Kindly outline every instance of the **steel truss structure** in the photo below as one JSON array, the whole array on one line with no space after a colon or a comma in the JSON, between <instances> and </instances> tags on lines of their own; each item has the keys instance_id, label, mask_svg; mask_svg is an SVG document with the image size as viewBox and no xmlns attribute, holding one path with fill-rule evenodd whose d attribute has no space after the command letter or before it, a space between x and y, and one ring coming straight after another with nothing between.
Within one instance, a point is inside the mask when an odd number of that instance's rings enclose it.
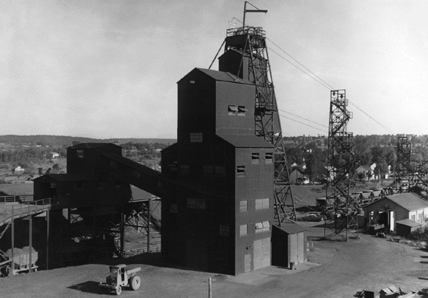
<instances>
[{"instance_id":1,"label":"steel truss structure","mask_svg":"<svg viewBox=\"0 0 428 298\"><path fill-rule=\"evenodd\" d=\"M352 117L352 113L347 110L348 101L346 98L346 90L332 90L330 93L330 110L329 125L328 148L328 168L329 174L326 189L326 208L325 212L327 216L324 227L324 234L325 238L340 238L346 240L351 236L358 238L358 225L357 216L360 210L357 199L352 197L350 193L350 188L354 181L355 172L358 162L353 152L354 144L352 133L347 132L347 124Z\"/></svg>"},{"instance_id":2,"label":"steel truss structure","mask_svg":"<svg viewBox=\"0 0 428 298\"><path fill-rule=\"evenodd\" d=\"M413 169L409 186L410 186L410 190L413 191L420 193L422 195L427 199L428 199L428 162L427 160L423 160L421 161L413 161L412 164L412 169Z\"/></svg>"},{"instance_id":3,"label":"steel truss structure","mask_svg":"<svg viewBox=\"0 0 428 298\"><path fill-rule=\"evenodd\" d=\"M160 252L160 222L151 215L160 206L160 199L151 199L130 201L124 204L96 205L78 208L69 208L56 210L52 213L58 213L53 217L52 240L56 241L51 250L51 265L54 267L59 267L86 263L95 261L115 255L118 257L129 257L137 254L149 252ZM129 250L125 250L125 231L129 228L135 229L134 236L141 238L136 240L138 243L138 247L133 247ZM69 245L73 239L74 245Z\"/></svg>"},{"instance_id":4,"label":"steel truss structure","mask_svg":"<svg viewBox=\"0 0 428 298\"><path fill-rule=\"evenodd\" d=\"M285 150L282 139L282 133L274 87L266 42L265 31L260 27L243 26L245 27L228 29L225 44L225 52L231 51L238 52L241 56L241 60L237 76L244 77L241 71L249 74L245 78L254 83L256 88L255 97L255 132L256 136L262 137L274 146L275 150L274 157L275 168L274 189L274 201L275 219L277 219L279 225L287 221L296 221L296 215L293 194L289 181L289 173ZM236 43L226 41L231 37L239 37L242 42ZM244 65L248 65L248 69L243 69Z\"/></svg>"},{"instance_id":5,"label":"steel truss structure","mask_svg":"<svg viewBox=\"0 0 428 298\"><path fill-rule=\"evenodd\" d=\"M412 145L409 139L406 135L397 135L396 155L397 157L394 171L395 173L394 177L394 181L386 188L386 194L390 195L409 191L411 187L410 187L413 180L413 176L411 168Z\"/></svg>"}]
</instances>

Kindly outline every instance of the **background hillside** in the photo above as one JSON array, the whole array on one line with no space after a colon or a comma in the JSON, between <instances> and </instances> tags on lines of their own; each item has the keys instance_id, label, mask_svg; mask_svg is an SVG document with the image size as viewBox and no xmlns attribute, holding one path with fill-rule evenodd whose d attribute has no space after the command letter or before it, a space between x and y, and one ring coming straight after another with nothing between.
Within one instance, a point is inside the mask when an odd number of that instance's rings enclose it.
<instances>
[{"instance_id":1,"label":"background hillside","mask_svg":"<svg viewBox=\"0 0 428 298\"><path fill-rule=\"evenodd\" d=\"M22 145L34 146L39 145L44 146L57 147L70 146L74 143L102 142L122 144L131 142L134 143L150 143L171 144L177 141L174 139L166 139L144 138L126 138L104 139L87 138L83 137L66 136L44 135L30 135L26 136L16 135L0 135L0 143L16 146L24 146Z\"/></svg>"}]
</instances>

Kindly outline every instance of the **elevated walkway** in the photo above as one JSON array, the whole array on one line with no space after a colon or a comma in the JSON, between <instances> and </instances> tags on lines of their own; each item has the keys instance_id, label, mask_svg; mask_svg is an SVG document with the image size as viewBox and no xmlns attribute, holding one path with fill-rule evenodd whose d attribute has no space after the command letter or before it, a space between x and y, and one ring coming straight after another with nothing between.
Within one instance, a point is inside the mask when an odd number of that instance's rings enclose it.
<instances>
[{"instance_id":1,"label":"elevated walkway","mask_svg":"<svg viewBox=\"0 0 428 298\"><path fill-rule=\"evenodd\" d=\"M115 154L105 153L101 155L101 158L104 172L105 172L120 180L124 181L150 193L161 198L162 194L162 190L161 186L162 182L162 174L159 172L121 156Z\"/></svg>"},{"instance_id":2,"label":"elevated walkway","mask_svg":"<svg viewBox=\"0 0 428 298\"><path fill-rule=\"evenodd\" d=\"M26 217L32 215L36 215L51 209L51 199L46 199L34 201L28 201L24 202L20 201L19 196L9 196L5 197L0 197L0 240L8 228L12 220Z\"/></svg>"},{"instance_id":3,"label":"elevated walkway","mask_svg":"<svg viewBox=\"0 0 428 298\"><path fill-rule=\"evenodd\" d=\"M52 208L51 199L46 199L34 201L21 202L16 199L18 198L13 198L9 197L7 202L0 200L0 226L9 223L12 219L16 219L44 212Z\"/></svg>"}]
</instances>

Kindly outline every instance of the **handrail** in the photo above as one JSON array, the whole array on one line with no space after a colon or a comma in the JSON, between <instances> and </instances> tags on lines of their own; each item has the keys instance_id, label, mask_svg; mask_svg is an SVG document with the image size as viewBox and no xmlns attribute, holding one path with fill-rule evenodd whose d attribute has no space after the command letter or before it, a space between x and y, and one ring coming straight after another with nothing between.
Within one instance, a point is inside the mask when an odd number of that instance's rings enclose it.
<instances>
[{"instance_id":1,"label":"handrail","mask_svg":"<svg viewBox=\"0 0 428 298\"><path fill-rule=\"evenodd\" d=\"M29 195L12 195L0 196L0 203L7 203L22 202L26 202L33 201L33 197L35 197L31 194L27 194Z\"/></svg>"},{"instance_id":2,"label":"handrail","mask_svg":"<svg viewBox=\"0 0 428 298\"><path fill-rule=\"evenodd\" d=\"M47 199L43 199L29 202L25 202L18 204L20 205L15 205L11 206L10 211L12 211L7 213L7 218L11 217L15 218L17 216L19 217L23 215L27 215L36 212L41 211L47 209L48 206L51 205L51 200L52 199L48 198Z\"/></svg>"},{"instance_id":3,"label":"handrail","mask_svg":"<svg viewBox=\"0 0 428 298\"><path fill-rule=\"evenodd\" d=\"M265 37L265 29L264 31L262 27L258 27L247 26L243 27L245 28L241 27L227 29L226 34L227 37L231 36L240 35L249 35L256 36Z\"/></svg>"}]
</instances>

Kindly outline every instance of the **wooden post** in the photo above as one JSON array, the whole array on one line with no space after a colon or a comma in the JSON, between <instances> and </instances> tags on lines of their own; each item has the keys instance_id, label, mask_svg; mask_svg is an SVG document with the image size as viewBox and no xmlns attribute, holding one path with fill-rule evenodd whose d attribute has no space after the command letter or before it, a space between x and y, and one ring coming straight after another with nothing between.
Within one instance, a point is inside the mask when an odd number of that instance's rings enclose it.
<instances>
[{"instance_id":1,"label":"wooden post","mask_svg":"<svg viewBox=\"0 0 428 298\"><path fill-rule=\"evenodd\" d=\"M210 277L208 279L208 298L212 298L212 281Z\"/></svg>"},{"instance_id":2,"label":"wooden post","mask_svg":"<svg viewBox=\"0 0 428 298\"><path fill-rule=\"evenodd\" d=\"M46 270L50 269L49 268L49 240L50 234L49 236L50 228L50 211L48 210L46 210L46 220L47 224L46 237Z\"/></svg>"},{"instance_id":3,"label":"wooden post","mask_svg":"<svg viewBox=\"0 0 428 298\"><path fill-rule=\"evenodd\" d=\"M150 251L150 231L151 213L151 200L149 197L148 202L148 210L147 227L147 253L151 252Z\"/></svg>"},{"instance_id":4,"label":"wooden post","mask_svg":"<svg viewBox=\"0 0 428 298\"><path fill-rule=\"evenodd\" d=\"M125 214L124 213L124 208L122 204L121 213L120 231L120 251L121 257L124 257L124 246L125 242L124 239L125 230L124 226L125 226L124 222L124 218Z\"/></svg>"},{"instance_id":5,"label":"wooden post","mask_svg":"<svg viewBox=\"0 0 428 298\"><path fill-rule=\"evenodd\" d=\"M15 266L14 257L14 248L15 244L14 237L15 226L14 221L14 207L12 207L12 211L11 226L11 243L12 259L11 268L12 276L14 276L14 270Z\"/></svg>"},{"instance_id":6,"label":"wooden post","mask_svg":"<svg viewBox=\"0 0 428 298\"><path fill-rule=\"evenodd\" d=\"M33 252L32 243L32 216L30 213L29 220L29 273L31 273L32 269L32 250Z\"/></svg>"}]
</instances>

